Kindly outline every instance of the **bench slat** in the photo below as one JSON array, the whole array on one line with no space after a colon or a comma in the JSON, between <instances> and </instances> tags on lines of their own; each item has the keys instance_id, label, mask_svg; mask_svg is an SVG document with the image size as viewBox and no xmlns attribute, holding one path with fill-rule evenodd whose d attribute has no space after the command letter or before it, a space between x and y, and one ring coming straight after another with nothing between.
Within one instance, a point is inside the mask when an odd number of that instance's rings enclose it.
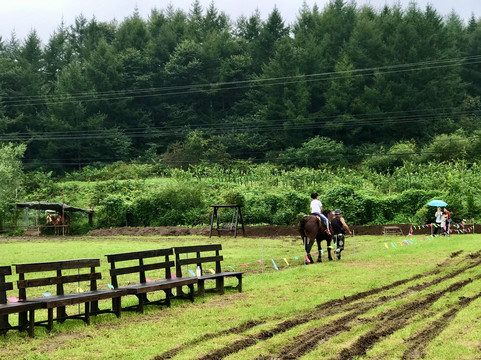
<instances>
[{"instance_id":1,"label":"bench slat","mask_svg":"<svg viewBox=\"0 0 481 360\"><path fill-rule=\"evenodd\" d=\"M173 255L173 248L168 248L166 249L160 249L143 251L123 253L107 255L108 262L112 262L123 261L147 258L164 256L169 255Z\"/></svg>"},{"instance_id":2,"label":"bench slat","mask_svg":"<svg viewBox=\"0 0 481 360\"><path fill-rule=\"evenodd\" d=\"M9 266L0 266L0 275L11 275L12 273L11 267Z\"/></svg>"},{"instance_id":3,"label":"bench slat","mask_svg":"<svg viewBox=\"0 0 481 360\"><path fill-rule=\"evenodd\" d=\"M177 260L177 264L183 266L183 265L187 265L201 263L216 262L224 260L222 255L219 256L204 257L180 259Z\"/></svg>"},{"instance_id":4,"label":"bench slat","mask_svg":"<svg viewBox=\"0 0 481 360\"><path fill-rule=\"evenodd\" d=\"M41 286L54 285L66 283L71 283L85 281L97 280L101 279L101 273L87 273L89 274L72 275L53 277L41 278L22 280L18 280L17 285L18 288L21 289L32 287L37 287Z\"/></svg>"},{"instance_id":5,"label":"bench slat","mask_svg":"<svg viewBox=\"0 0 481 360\"><path fill-rule=\"evenodd\" d=\"M50 262L36 263L14 264L17 273L26 273L48 271L60 270L75 269L87 267L95 267L100 266L100 259L78 259L74 260L56 261Z\"/></svg>"},{"instance_id":6,"label":"bench slat","mask_svg":"<svg viewBox=\"0 0 481 360\"><path fill-rule=\"evenodd\" d=\"M177 254L190 253L196 252L213 251L222 250L222 245L220 244L214 244L210 245L205 245L187 246L175 247L175 253Z\"/></svg>"},{"instance_id":7,"label":"bench slat","mask_svg":"<svg viewBox=\"0 0 481 360\"><path fill-rule=\"evenodd\" d=\"M137 273L143 271L148 271L162 269L170 268L174 266L175 262L173 261L168 261L170 262L165 262L150 264L148 264L140 266L140 265L128 267L112 269L110 271L110 275L113 276L128 274L133 273Z\"/></svg>"},{"instance_id":8,"label":"bench slat","mask_svg":"<svg viewBox=\"0 0 481 360\"><path fill-rule=\"evenodd\" d=\"M128 292L124 290L98 290L96 291L91 291L80 293L76 293L63 295L59 295L42 298L29 299L30 302L36 302L41 303L44 308L54 308L62 306L74 305L76 304L107 299L110 299L123 296Z\"/></svg>"}]
</instances>

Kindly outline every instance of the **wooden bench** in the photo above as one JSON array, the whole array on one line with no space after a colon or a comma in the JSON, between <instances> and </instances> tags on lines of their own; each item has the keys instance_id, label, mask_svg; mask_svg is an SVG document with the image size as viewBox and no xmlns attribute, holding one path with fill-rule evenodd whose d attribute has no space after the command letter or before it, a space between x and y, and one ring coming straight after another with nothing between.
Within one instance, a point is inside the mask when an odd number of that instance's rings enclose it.
<instances>
[{"instance_id":1,"label":"wooden bench","mask_svg":"<svg viewBox=\"0 0 481 360\"><path fill-rule=\"evenodd\" d=\"M198 294L203 297L206 289L204 284L206 280L216 280L216 284L215 291L223 295L224 291L224 277L236 277L238 280L238 285L234 287L237 288L239 292L242 292L242 272L223 272L221 268L221 261L223 261L223 256L219 254L222 248L222 244L204 245L191 246L175 247L174 249L176 257L176 277L182 277L182 266L195 265L194 272L198 266L199 267L202 275L197 277L198 281ZM207 273L206 268L208 263L215 264L215 273Z\"/></svg>"},{"instance_id":2,"label":"wooden bench","mask_svg":"<svg viewBox=\"0 0 481 360\"><path fill-rule=\"evenodd\" d=\"M35 287L55 287L54 296L47 295L41 298L28 299L29 302L38 302L48 313L48 320L35 322L35 325L45 326L49 332L52 328L54 320L61 324L67 319L79 319L90 325L90 316L102 313L115 313L117 317L121 317L121 296L127 294L121 290L97 290L97 280L101 280L101 273L96 271L96 267L100 266L100 259L77 259L71 260L33 263L15 264L16 271L19 276L17 284L19 291L19 299L27 301L27 289ZM85 311L76 315L67 315L66 306L80 304L85 303ZM112 309L99 310L98 300L112 299ZM25 312L19 314L19 326L25 326L27 320ZM64 284L76 284L76 291L67 292ZM90 286L90 291L82 291L80 287L84 282L88 282ZM57 315L55 319L52 311L57 308ZM26 279L26 273L35 278Z\"/></svg>"},{"instance_id":3,"label":"wooden bench","mask_svg":"<svg viewBox=\"0 0 481 360\"><path fill-rule=\"evenodd\" d=\"M173 254L173 248L166 249L160 249L134 252L106 255L111 267L110 273L112 284L115 289L123 289L129 294L137 296L138 300L138 305L130 306L123 309L128 310L135 310L143 313L144 305L157 304L163 304L169 307L172 295L171 290L174 288L181 288L186 285L190 290L189 298L193 303L194 299L194 284L197 283L197 278L182 278L172 277L170 269L174 267ZM118 276L127 274L139 274L138 283L130 284L119 286ZM153 292L163 290L166 298L155 301L149 301L147 297L147 293ZM161 271L156 275L164 278L160 280L148 281L146 273L147 271L151 272L163 269L166 271L163 277ZM122 267L118 267L118 262L133 261L137 264L129 264ZM147 264L145 263L147 259L155 262ZM168 258L172 255L172 261ZM152 272L152 278L156 274Z\"/></svg>"},{"instance_id":4,"label":"wooden bench","mask_svg":"<svg viewBox=\"0 0 481 360\"><path fill-rule=\"evenodd\" d=\"M10 266L0 266L0 334L5 335L9 329L14 329L27 330L30 337L34 336L35 309L36 310L41 308L41 304L34 302L11 302L7 303L7 291L13 290L13 282L6 282L6 276L12 275L11 268ZM8 320L8 316L11 314L18 314L23 312L24 313L29 312L29 318L28 322L24 327L16 326L11 326Z\"/></svg>"}]
</instances>

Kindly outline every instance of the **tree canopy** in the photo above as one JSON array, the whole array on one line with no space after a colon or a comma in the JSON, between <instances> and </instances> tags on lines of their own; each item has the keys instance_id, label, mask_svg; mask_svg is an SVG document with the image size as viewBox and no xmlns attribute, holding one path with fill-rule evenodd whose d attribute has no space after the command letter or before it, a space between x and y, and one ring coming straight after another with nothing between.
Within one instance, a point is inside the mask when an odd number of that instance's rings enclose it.
<instances>
[{"instance_id":1,"label":"tree canopy","mask_svg":"<svg viewBox=\"0 0 481 360\"><path fill-rule=\"evenodd\" d=\"M170 6L164 9L153 9L149 18L144 19L136 12L121 22L104 22L79 16L72 25L61 24L44 45L34 30L24 40L0 38L0 137L1 141L27 145L23 162L31 168L66 171L94 164L157 158L169 165L183 167L192 162L220 162L231 159L278 162L287 166L304 165L314 166L364 163L374 167L394 166L405 159L398 153L410 152L411 159L419 161L460 159L481 160L479 150L481 80L481 20L472 18L466 24L453 14L443 19L431 5L421 10L415 3L404 9L397 5L379 10L340 0L331 0L323 9L302 5L295 23L287 25L277 7L263 20L258 12L234 20L216 8L214 3L204 10L196 0L188 13ZM372 158L372 154L390 157L388 161Z\"/></svg>"}]
</instances>

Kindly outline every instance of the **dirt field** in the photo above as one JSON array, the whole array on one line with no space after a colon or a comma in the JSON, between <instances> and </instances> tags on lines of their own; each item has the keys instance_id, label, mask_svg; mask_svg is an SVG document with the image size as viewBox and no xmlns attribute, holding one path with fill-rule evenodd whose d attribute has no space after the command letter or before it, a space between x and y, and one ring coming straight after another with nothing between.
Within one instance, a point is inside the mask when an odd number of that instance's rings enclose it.
<instances>
[{"instance_id":1,"label":"dirt field","mask_svg":"<svg viewBox=\"0 0 481 360\"><path fill-rule=\"evenodd\" d=\"M208 236L210 231L210 227L194 228L189 228L177 226L167 227L126 227L107 229L97 229L90 232L88 236L114 236L118 235L137 236L175 236L198 235ZM293 226L275 225L268 225L264 226L245 226L245 235L248 237L269 237L294 236L298 235L297 227ZM390 224L388 225L352 226L350 227L356 235L382 235L384 226L396 226L400 228L405 236L409 233L409 224ZM430 230L428 227L414 230L414 235L430 235ZM233 236L233 232L222 232L220 236ZM476 223L475 232L478 233L481 231L481 226ZM241 227L238 227L238 237L243 235ZM217 236L217 231L213 231L213 236Z\"/></svg>"}]
</instances>

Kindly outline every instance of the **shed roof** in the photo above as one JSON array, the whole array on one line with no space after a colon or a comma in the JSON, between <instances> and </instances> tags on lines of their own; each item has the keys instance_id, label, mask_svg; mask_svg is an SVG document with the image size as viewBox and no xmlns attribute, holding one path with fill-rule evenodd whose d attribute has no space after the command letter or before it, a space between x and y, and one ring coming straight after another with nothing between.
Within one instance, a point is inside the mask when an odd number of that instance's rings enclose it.
<instances>
[{"instance_id":1,"label":"shed roof","mask_svg":"<svg viewBox=\"0 0 481 360\"><path fill-rule=\"evenodd\" d=\"M16 208L27 208L41 210L54 210L58 212L64 211L71 212L84 212L89 214L94 213L94 209L84 209L76 207L71 206L67 204L61 203L52 203L44 202L38 201L40 202L34 202L16 203Z\"/></svg>"}]
</instances>

